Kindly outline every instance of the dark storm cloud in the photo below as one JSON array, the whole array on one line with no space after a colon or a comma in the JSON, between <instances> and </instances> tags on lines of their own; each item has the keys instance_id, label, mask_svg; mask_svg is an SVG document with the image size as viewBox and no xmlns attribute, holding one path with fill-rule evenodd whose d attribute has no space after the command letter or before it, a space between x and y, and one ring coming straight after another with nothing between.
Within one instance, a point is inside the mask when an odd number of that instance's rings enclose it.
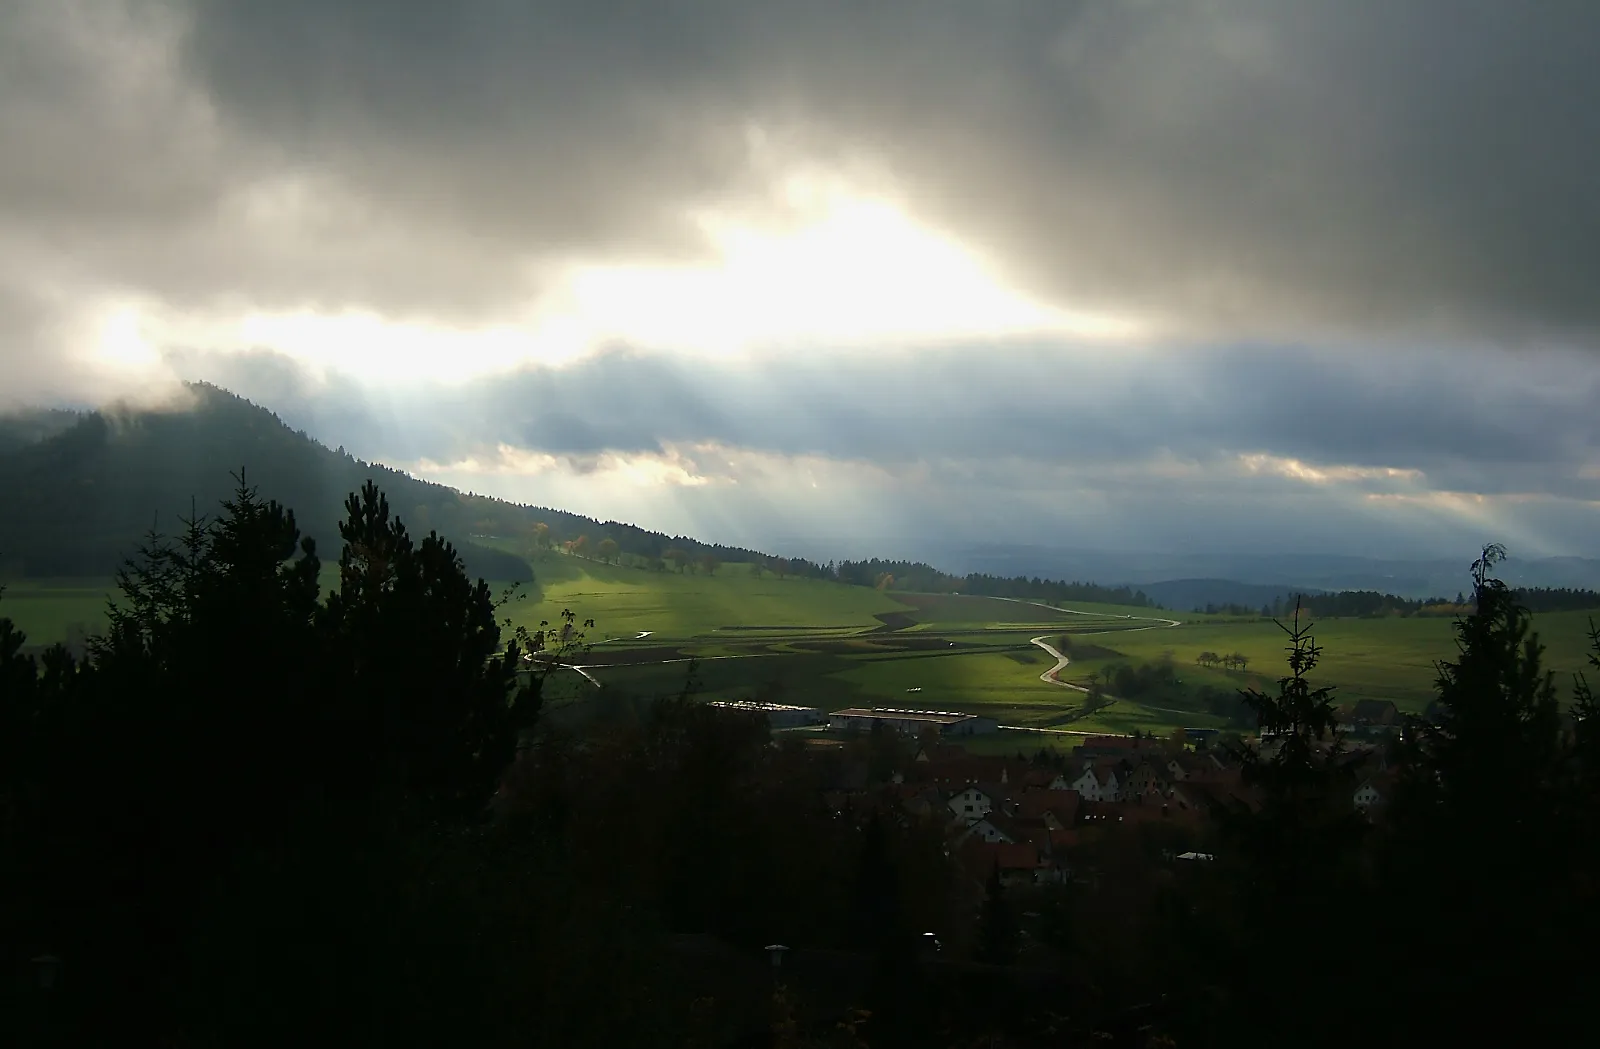
<instances>
[{"instance_id":1,"label":"dark storm cloud","mask_svg":"<svg viewBox=\"0 0 1600 1049\"><path fill-rule=\"evenodd\" d=\"M891 0L867 6L838 0L714 0L690 5L584 0L439 4L427 0L197 0L187 64L230 122L345 176L366 196L510 253L568 247L682 255L696 247L680 220L681 204L755 186L742 154L741 126L757 122L805 154L868 158L886 168L920 212L988 249L1016 279L1059 300L1153 313L1190 329L1225 333L1423 327L1497 337L1594 332L1600 280L1600 200L1591 189L1600 134L1600 10L1595 4L1236 0L1176 4L1109 0Z\"/></svg>"},{"instance_id":2,"label":"dark storm cloud","mask_svg":"<svg viewBox=\"0 0 1600 1049\"><path fill-rule=\"evenodd\" d=\"M546 262L680 262L708 251L687 209L728 204L781 220L772 182L794 162L838 170L982 252L1012 282L1057 305L1146 316L1163 324L1159 347L985 346L897 353L825 347L730 364L619 349L576 365L448 387L380 386L294 367L270 353L169 352L172 368L255 396L328 442L399 463L489 458L502 443L592 469L605 451L644 452L701 444L807 458L856 479L855 502L933 529L959 518L1048 529L1068 512L1081 528L1157 541L1300 520L1358 544L1377 532L1363 494L1537 493L1568 501L1546 518L1563 539L1590 533L1600 475L1592 351L1600 342L1600 195L1593 193L1600 119L1600 4L1361 0L993 0L712 0L680 5L637 0L16 0L0 7L0 402L110 389L82 353L105 298L218 324L251 311L369 311L392 323L421 319L460 329L510 322L543 291ZM824 518L841 508L786 475L772 482L768 522L812 501ZM709 519L751 497L710 486L675 492ZM1294 478L1291 459L1331 472L1326 482ZM1409 518L1418 530L1450 524L1427 508ZM1389 467L1423 471L1425 481L1360 471ZM1252 475L1238 457L1265 455Z\"/></svg>"}]
</instances>

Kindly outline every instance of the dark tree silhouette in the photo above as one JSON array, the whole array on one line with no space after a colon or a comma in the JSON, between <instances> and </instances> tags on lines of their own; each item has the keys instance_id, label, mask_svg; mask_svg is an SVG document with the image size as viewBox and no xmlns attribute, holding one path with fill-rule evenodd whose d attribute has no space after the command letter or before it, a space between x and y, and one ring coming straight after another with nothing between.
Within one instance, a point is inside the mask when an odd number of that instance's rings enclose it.
<instances>
[{"instance_id":1,"label":"dark tree silhouette","mask_svg":"<svg viewBox=\"0 0 1600 1049\"><path fill-rule=\"evenodd\" d=\"M991 965L1011 965L1016 959L1019 947L1019 930L1016 918L1001 879L998 861L988 877L979 921L977 959Z\"/></svg>"},{"instance_id":2,"label":"dark tree silhouette","mask_svg":"<svg viewBox=\"0 0 1600 1049\"><path fill-rule=\"evenodd\" d=\"M1542 669L1542 647L1516 594L1492 575L1505 550L1491 544L1473 564L1472 613L1457 621L1457 659L1440 664L1433 723L1413 719L1400 757L1406 769L1397 793L1382 875L1396 896L1395 934L1402 942L1433 943L1440 963L1415 980L1415 1015L1444 1037L1465 1037L1482 1022L1516 1023L1528 1038L1548 1036L1575 1017L1577 985L1561 958L1561 944L1594 929L1592 913L1580 905L1577 889L1595 840L1594 825L1581 820L1593 797L1584 798L1569 744L1564 742L1552 675ZM1493 828L1494 844L1462 865L1462 843L1478 839L1485 828ZM1449 914L1471 914L1470 928L1445 918ZM1528 1016L1525 1005L1535 1000L1541 1006Z\"/></svg>"}]
</instances>

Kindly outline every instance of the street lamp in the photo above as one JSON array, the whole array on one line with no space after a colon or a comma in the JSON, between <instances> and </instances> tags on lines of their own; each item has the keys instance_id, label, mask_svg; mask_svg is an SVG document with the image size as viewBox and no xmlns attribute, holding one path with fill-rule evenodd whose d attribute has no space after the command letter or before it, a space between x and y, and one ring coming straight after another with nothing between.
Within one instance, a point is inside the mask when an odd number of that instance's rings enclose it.
<instances>
[{"instance_id":1,"label":"street lamp","mask_svg":"<svg viewBox=\"0 0 1600 1049\"><path fill-rule=\"evenodd\" d=\"M787 946L779 944L770 944L765 949L769 955L773 969L776 970L781 967L784 953L790 949Z\"/></svg>"}]
</instances>

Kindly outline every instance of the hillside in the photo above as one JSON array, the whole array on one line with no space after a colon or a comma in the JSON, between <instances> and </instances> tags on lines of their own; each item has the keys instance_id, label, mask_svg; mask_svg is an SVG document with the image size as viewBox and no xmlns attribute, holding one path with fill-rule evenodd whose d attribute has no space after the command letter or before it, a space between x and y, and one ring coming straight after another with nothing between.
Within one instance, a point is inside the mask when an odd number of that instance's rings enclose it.
<instances>
[{"instance_id":1,"label":"hillside","mask_svg":"<svg viewBox=\"0 0 1600 1049\"><path fill-rule=\"evenodd\" d=\"M286 425L273 412L211 385L190 386L190 403L173 410L34 411L0 418L0 579L105 579L151 530L173 533L193 507L208 515L233 492L240 469L251 486L295 511L302 530L317 539L326 558L337 556L344 498L371 478L414 533L436 530L456 543L471 574L502 582L527 582L539 524L547 547L583 537L591 554L608 538L632 564L695 566L707 556L724 563L748 563L777 574L904 592L960 593L1074 605L1086 603L1185 610L1208 604L1236 605L1253 612L1289 591L1284 585L1214 578L1190 578L1153 582L1142 589L1023 575L951 574L919 561L868 559L822 563L801 558L778 559L753 550L723 546L545 507L521 506L431 483L326 446ZM1589 591L1529 592L1524 595L1536 610L1585 609L1600 605L1600 596ZM1318 611L1323 615L1369 614L1368 603L1347 601ZM1396 599L1380 603L1389 612L1407 612Z\"/></svg>"},{"instance_id":2,"label":"hillside","mask_svg":"<svg viewBox=\"0 0 1600 1049\"><path fill-rule=\"evenodd\" d=\"M11 418L0 430L0 574L10 577L93 577L109 575L152 528L171 533L193 506L208 514L233 490L239 470L262 494L295 510L302 530L316 537L325 556L336 554L343 499L370 478L385 491L393 507L415 533L434 529L455 541L472 573L499 580L528 580L532 575L523 558L470 541L472 535L525 536L537 522L547 523L555 540L587 535L593 542L610 535L625 552L658 556L669 546L734 562L757 555L546 508L526 507L459 492L329 448L285 425L271 412L216 387L195 384L192 407L160 411L97 411L69 418L57 413Z\"/></svg>"}]
</instances>

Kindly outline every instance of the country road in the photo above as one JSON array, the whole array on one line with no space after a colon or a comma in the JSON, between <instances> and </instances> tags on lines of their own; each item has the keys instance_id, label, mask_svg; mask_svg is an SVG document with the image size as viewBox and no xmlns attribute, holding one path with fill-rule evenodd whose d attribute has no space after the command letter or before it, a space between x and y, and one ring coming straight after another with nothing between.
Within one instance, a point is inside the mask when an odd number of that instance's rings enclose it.
<instances>
[{"instance_id":1,"label":"country road","mask_svg":"<svg viewBox=\"0 0 1600 1049\"><path fill-rule=\"evenodd\" d=\"M1070 663L1070 659L1046 641L1048 634L1030 639L1030 643L1040 648L1057 661L1054 666L1039 676L1041 681L1084 693L1089 692L1088 688L1059 680L1058 673ZM1152 625L1120 631L1086 631L1083 636L1090 636L1100 633L1127 633L1151 629L1180 627L1179 621L1156 617L1142 617L1123 615L1118 618L1152 621ZM1102 614L1052 606L1040 603L1010 598L1001 599L1072 614L1097 616Z\"/></svg>"},{"instance_id":2,"label":"country road","mask_svg":"<svg viewBox=\"0 0 1600 1049\"><path fill-rule=\"evenodd\" d=\"M1086 687L1077 685L1059 680L1056 676L1059 671L1067 666L1070 662L1069 658L1045 641L1046 635L1030 639L1030 643L1040 648L1057 661L1053 667L1038 676L1043 682L1085 693L1089 692Z\"/></svg>"},{"instance_id":3,"label":"country road","mask_svg":"<svg viewBox=\"0 0 1600 1049\"><path fill-rule=\"evenodd\" d=\"M1000 600L1047 609L1053 612L1107 618L1118 618L1153 622L1172 629L1181 625L1179 621L1151 616L1136 616L1129 614L1117 616L1107 616L1106 613L1085 611L1050 605L1044 603L1006 597L995 597L994 600ZM1134 628L1135 630L1156 629L1156 626Z\"/></svg>"}]
</instances>

